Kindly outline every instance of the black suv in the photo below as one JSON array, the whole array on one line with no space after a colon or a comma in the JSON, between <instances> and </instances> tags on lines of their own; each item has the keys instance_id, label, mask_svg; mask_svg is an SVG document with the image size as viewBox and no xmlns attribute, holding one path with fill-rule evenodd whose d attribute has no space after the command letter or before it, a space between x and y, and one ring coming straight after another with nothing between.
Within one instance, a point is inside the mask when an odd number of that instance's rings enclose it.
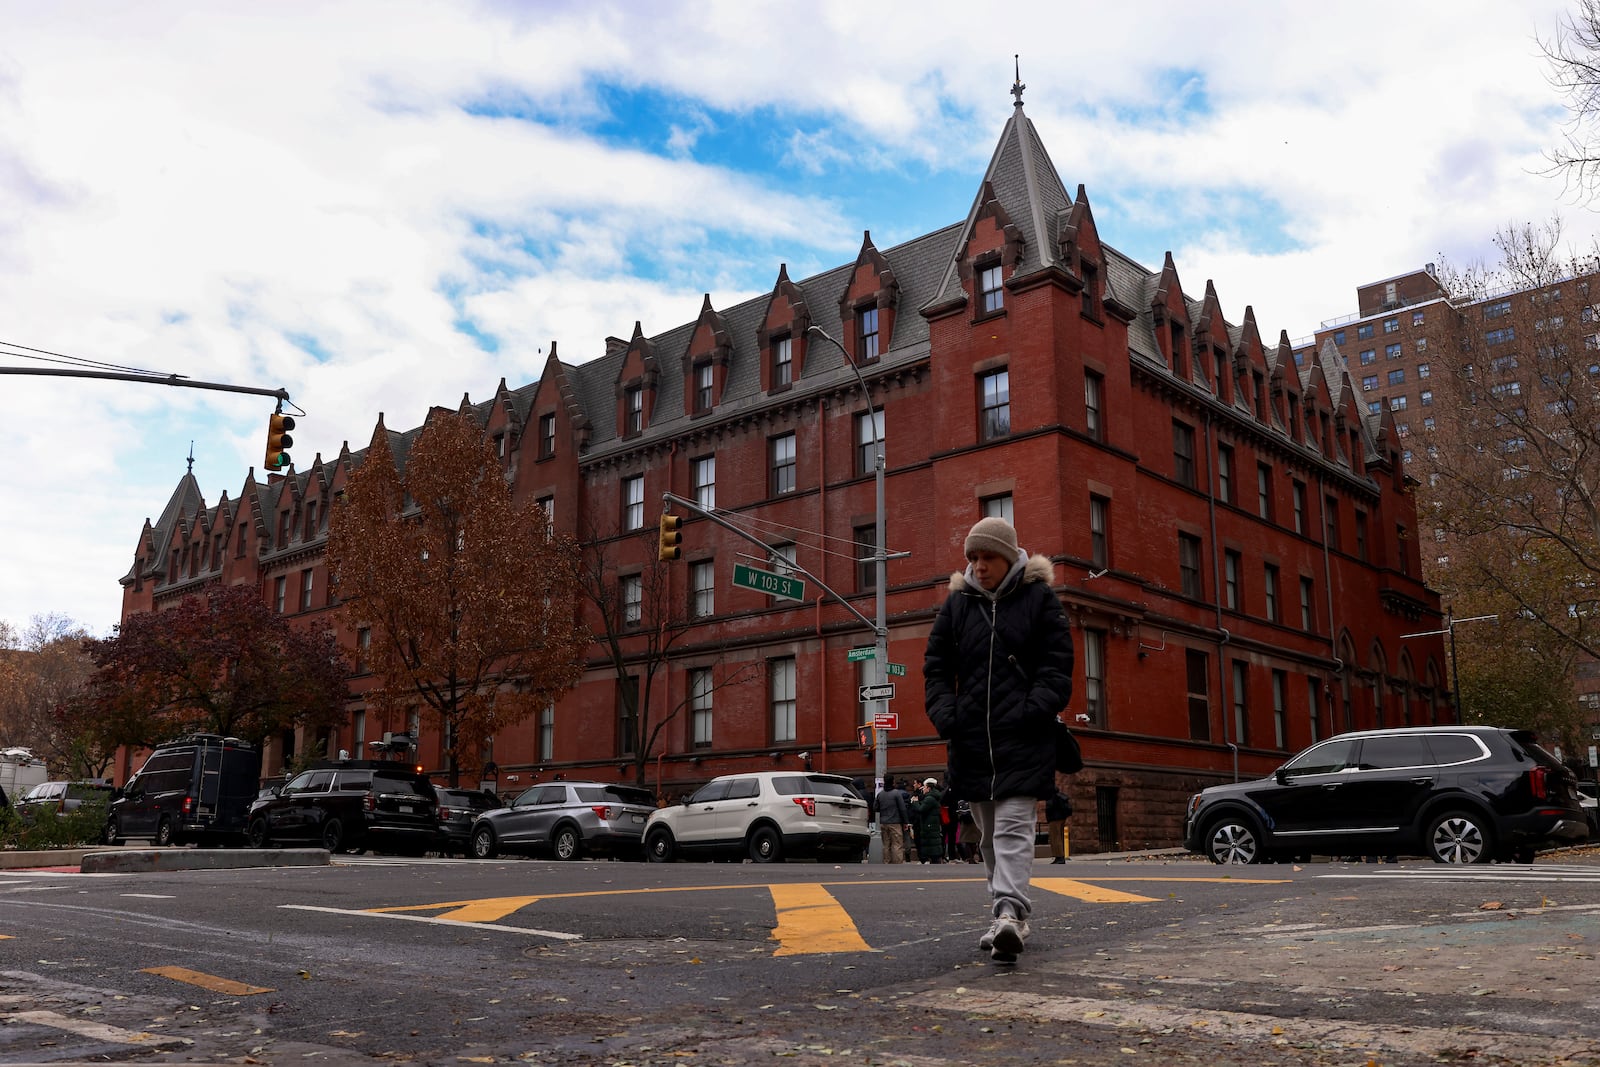
<instances>
[{"instance_id":1,"label":"black suv","mask_svg":"<svg viewBox=\"0 0 1600 1067\"><path fill-rule=\"evenodd\" d=\"M484 812L501 807L502 803L496 795L487 791L441 786L434 786L438 802L437 814L440 832L439 851L446 858L455 852L465 857L468 853L470 836L474 820Z\"/></svg>"},{"instance_id":2,"label":"black suv","mask_svg":"<svg viewBox=\"0 0 1600 1067\"><path fill-rule=\"evenodd\" d=\"M282 843L317 843L331 852L377 850L419 856L440 844L435 789L425 774L410 765L389 761L350 760L319 765L299 774L272 795L256 799L249 810L247 835L251 847L260 848Z\"/></svg>"},{"instance_id":3,"label":"black suv","mask_svg":"<svg viewBox=\"0 0 1600 1067\"><path fill-rule=\"evenodd\" d=\"M1441 863L1531 862L1538 848L1583 841L1587 828L1572 774L1537 742L1532 731L1476 726L1442 726L1353 732L1330 738L1297 754L1267 779L1210 787L1190 798L1185 827L1185 847L1218 863L1251 863L1323 855L1423 854Z\"/></svg>"}]
</instances>

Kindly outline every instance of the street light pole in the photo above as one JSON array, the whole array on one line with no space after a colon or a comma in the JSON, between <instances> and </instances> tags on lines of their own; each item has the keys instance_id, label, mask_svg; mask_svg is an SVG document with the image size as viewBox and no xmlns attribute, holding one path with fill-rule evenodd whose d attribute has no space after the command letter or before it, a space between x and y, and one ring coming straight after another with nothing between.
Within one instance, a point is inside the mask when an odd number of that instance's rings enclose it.
<instances>
[{"instance_id":1,"label":"street light pole","mask_svg":"<svg viewBox=\"0 0 1600 1067\"><path fill-rule=\"evenodd\" d=\"M1452 696L1457 725L1461 723L1462 719L1459 685L1459 677L1454 630L1455 626L1464 623L1497 620L1498 614L1491 614L1459 619L1453 618L1453 610L1447 609L1444 629L1399 635L1401 640L1425 636L1447 635L1449 648Z\"/></svg>"},{"instance_id":2,"label":"street light pole","mask_svg":"<svg viewBox=\"0 0 1600 1067\"><path fill-rule=\"evenodd\" d=\"M873 406L870 390L854 361L843 345L820 327L814 324L807 327L807 332L816 334L833 344L839 351L854 374L866 401L868 418L873 428L875 454L875 550L873 559L875 575L875 636L874 667L870 672L874 686L884 684L888 677L886 574L887 567L885 478L886 462L883 431ZM882 789L887 773L887 732L874 727L875 747L875 794ZM875 721L880 711L887 711L887 701L875 700L870 703Z\"/></svg>"}]
</instances>

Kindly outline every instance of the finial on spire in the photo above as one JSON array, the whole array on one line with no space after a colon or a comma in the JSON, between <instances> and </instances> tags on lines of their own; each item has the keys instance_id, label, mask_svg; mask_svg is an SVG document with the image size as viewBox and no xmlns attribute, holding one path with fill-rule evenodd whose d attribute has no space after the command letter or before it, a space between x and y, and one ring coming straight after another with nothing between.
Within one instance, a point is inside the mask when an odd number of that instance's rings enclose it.
<instances>
[{"instance_id":1,"label":"finial on spire","mask_svg":"<svg viewBox=\"0 0 1600 1067\"><path fill-rule=\"evenodd\" d=\"M191 440L189 452L187 459L187 469L188 473L192 474L192 469L194 460L193 447L194 442Z\"/></svg>"},{"instance_id":2,"label":"finial on spire","mask_svg":"<svg viewBox=\"0 0 1600 1067\"><path fill-rule=\"evenodd\" d=\"M1014 61L1016 61L1016 72L1015 81L1011 91L1015 101L1014 106L1018 108L1022 107L1023 103L1022 96L1026 86L1020 79L1020 54L1014 54Z\"/></svg>"}]
</instances>

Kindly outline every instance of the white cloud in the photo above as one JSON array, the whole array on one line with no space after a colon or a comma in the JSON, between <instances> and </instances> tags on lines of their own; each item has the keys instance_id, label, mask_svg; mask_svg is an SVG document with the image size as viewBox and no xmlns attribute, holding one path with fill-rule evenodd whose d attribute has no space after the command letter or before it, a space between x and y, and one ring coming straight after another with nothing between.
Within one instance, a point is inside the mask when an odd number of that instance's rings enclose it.
<instances>
[{"instance_id":1,"label":"white cloud","mask_svg":"<svg viewBox=\"0 0 1600 1067\"><path fill-rule=\"evenodd\" d=\"M943 0L903 11L884 35L881 10L842 0L805 7L735 0L664 3L180 2L11 6L0 28L0 339L205 380L287 387L305 410L296 459L365 445L380 410L392 426L413 426L431 404L486 397L503 375L514 388L539 374L552 340L569 362L598 356L608 335L663 330L695 317L704 291L722 308L769 287L784 260L795 277L851 258L865 228L881 240L923 209L921 233L958 219L968 203L929 199L921 175L973 192L1011 105L1012 51L1020 51L1027 106L1069 188L1086 183L1104 239L1155 267L1169 246L1191 291L1214 278L1230 319L1253 304L1264 335L1302 335L1353 307L1355 286L1436 259L1492 258L1491 237L1503 225L1562 213L1577 244L1597 232L1594 216L1561 202L1561 184L1537 173L1563 119L1534 44L1568 8L1562 2L1291 5L1265 2L1194 8L1135 0L1108 10L1013 4L995 34L974 36L971 4ZM209 500L237 492L259 452L269 399L141 385L2 376L0 410L12 431L0 480L8 564L0 575L0 619L61 610L103 631L117 619L122 576L144 518L159 515L195 441L195 472ZM497 345L488 352L459 327L463 320Z\"/></svg>"}]
</instances>

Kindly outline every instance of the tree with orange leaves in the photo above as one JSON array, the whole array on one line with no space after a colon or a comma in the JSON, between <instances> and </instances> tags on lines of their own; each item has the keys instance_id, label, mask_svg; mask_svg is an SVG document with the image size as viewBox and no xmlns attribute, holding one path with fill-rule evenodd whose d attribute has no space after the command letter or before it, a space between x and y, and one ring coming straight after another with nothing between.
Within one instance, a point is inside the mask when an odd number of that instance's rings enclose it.
<instances>
[{"instance_id":1,"label":"tree with orange leaves","mask_svg":"<svg viewBox=\"0 0 1600 1067\"><path fill-rule=\"evenodd\" d=\"M515 505L502 465L479 427L466 416L435 410L398 468L382 424L330 519L328 556L343 610L352 629L370 628L368 665L379 682L368 698L372 710L407 721L413 709L428 708L442 736L451 784L458 784L463 770L478 771L487 741L548 705L578 681L589 640L576 609L577 547L553 534L538 505Z\"/></svg>"}]
</instances>

